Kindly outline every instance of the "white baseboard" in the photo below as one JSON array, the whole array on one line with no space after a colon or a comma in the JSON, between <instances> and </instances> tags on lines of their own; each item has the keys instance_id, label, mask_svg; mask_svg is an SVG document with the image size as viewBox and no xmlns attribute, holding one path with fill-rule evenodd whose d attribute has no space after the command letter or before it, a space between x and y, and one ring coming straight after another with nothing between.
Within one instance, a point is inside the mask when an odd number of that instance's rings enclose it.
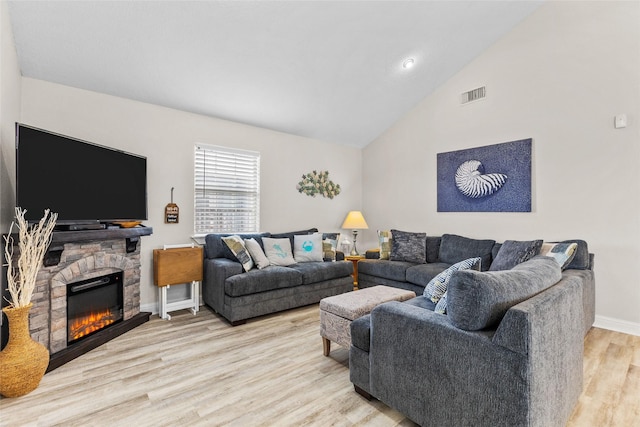
<instances>
[{"instance_id":1,"label":"white baseboard","mask_svg":"<svg viewBox=\"0 0 640 427\"><path fill-rule=\"evenodd\" d=\"M158 304L156 303L150 303L146 304L141 304L140 309L141 312L150 312L153 314L157 314L159 313Z\"/></svg>"},{"instance_id":2,"label":"white baseboard","mask_svg":"<svg viewBox=\"0 0 640 427\"><path fill-rule=\"evenodd\" d=\"M633 335L640 336L640 323L631 322L613 318L603 316L595 315L595 321L593 326L600 328L611 330L619 332Z\"/></svg>"}]
</instances>

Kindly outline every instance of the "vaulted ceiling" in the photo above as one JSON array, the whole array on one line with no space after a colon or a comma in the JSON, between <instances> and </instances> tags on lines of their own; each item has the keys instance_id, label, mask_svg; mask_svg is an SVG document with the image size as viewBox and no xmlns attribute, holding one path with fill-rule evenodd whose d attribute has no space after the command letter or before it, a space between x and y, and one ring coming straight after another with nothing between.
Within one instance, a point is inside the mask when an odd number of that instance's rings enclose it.
<instances>
[{"instance_id":1,"label":"vaulted ceiling","mask_svg":"<svg viewBox=\"0 0 640 427\"><path fill-rule=\"evenodd\" d=\"M20 68L24 76L326 141L360 147L367 145L434 90L534 11L542 1L173 1L10 1L9 7ZM402 68L407 58L414 58L413 68Z\"/></svg>"}]
</instances>

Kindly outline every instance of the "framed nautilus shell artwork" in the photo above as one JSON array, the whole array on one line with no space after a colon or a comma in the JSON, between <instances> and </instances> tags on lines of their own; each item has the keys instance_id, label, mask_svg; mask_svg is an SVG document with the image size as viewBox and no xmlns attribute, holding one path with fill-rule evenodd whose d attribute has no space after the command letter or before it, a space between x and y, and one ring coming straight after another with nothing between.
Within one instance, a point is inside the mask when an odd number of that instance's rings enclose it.
<instances>
[{"instance_id":1,"label":"framed nautilus shell artwork","mask_svg":"<svg viewBox=\"0 0 640 427\"><path fill-rule=\"evenodd\" d=\"M532 138L516 141L437 154L437 202L438 212L531 212L531 156Z\"/></svg>"}]
</instances>

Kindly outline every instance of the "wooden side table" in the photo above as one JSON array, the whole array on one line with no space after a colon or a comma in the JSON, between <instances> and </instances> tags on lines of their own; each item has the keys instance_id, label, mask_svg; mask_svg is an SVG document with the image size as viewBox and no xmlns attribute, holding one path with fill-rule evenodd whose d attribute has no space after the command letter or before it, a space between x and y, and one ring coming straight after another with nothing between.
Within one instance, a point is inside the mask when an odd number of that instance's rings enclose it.
<instances>
[{"instance_id":1,"label":"wooden side table","mask_svg":"<svg viewBox=\"0 0 640 427\"><path fill-rule=\"evenodd\" d=\"M167 312L189 308L195 316L199 309L199 282L203 277L203 248L192 245L187 246L181 245L165 245L163 249L154 249L153 253L154 265L154 281L159 290L159 311L160 317L167 320L172 318ZM167 291L172 285L185 284L190 285L190 297L186 299L169 303L167 299Z\"/></svg>"},{"instance_id":2,"label":"wooden side table","mask_svg":"<svg viewBox=\"0 0 640 427\"><path fill-rule=\"evenodd\" d=\"M347 261L351 261L353 264L353 273L354 285L354 289L358 289L358 262L361 260L365 259L365 256L358 255L354 256L352 255L348 255L350 256L345 256L345 260Z\"/></svg>"}]
</instances>

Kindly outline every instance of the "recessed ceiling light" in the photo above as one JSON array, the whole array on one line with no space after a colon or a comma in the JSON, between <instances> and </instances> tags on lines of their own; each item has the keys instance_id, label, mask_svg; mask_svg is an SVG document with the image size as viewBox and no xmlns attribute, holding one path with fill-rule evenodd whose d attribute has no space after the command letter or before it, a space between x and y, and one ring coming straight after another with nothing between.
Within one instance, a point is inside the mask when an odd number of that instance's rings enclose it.
<instances>
[{"instance_id":1,"label":"recessed ceiling light","mask_svg":"<svg viewBox=\"0 0 640 427\"><path fill-rule=\"evenodd\" d=\"M412 58L408 58L402 63L402 67L406 69L408 69L412 68L415 64L415 60Z\"/></svg>"}]
</instances>

